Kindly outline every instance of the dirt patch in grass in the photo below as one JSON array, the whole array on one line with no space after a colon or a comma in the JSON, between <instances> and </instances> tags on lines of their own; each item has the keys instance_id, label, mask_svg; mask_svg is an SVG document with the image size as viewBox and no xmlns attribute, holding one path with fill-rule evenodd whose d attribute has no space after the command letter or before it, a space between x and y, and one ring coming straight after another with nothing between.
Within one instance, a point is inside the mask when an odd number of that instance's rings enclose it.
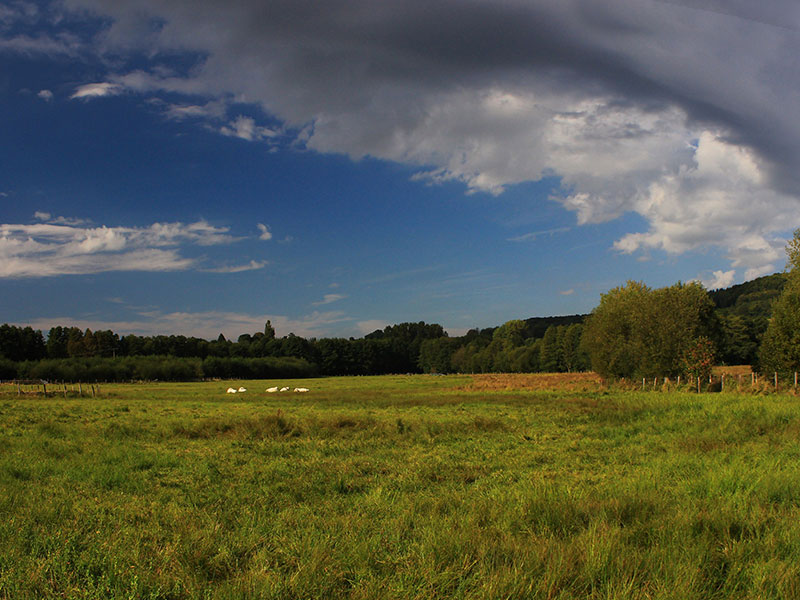
<instances>
[{"instance_id":1,"label":"dirt patch in grass","mask_svg":"<svg viewBox=\"0 0 800 600\"><path fill-rule=\"evenodd\" d=\"M605 389L606 385L601 377L594 372L587 373L545 373L523 374L482 374L474 375L472 383L457 389L466 391L548 391L552 390L567 391L594 391Z\"/></svg>"},{"instance_id":2,"label":"dirt patch in grass","mask_svg":"<svg viewBox=\"0 0 800 600\"><path fill-rule=\"evenodd\" d=\"M727 377L732 376L742 376L747 375L748 377L752 374L752 369L750 365L734 365L730 366L717 366L712 368L712 373L716 378L723 374Z\"/></svg>"}]
</instances>

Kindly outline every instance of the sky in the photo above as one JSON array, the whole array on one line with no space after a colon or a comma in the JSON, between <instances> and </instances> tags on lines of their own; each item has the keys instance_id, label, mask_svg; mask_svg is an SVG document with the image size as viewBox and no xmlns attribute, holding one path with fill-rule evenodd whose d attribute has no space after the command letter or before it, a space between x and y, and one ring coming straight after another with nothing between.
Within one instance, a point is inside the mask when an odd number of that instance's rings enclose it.
<instances>
[{"instance_id":1,"label":"sky","mask_svg":"<svg viewBox=\"0 0 800 600\"><path fill-rule=\"evenodd\" d=\"M800 4L792 0L385 0L227 0L54 0L3 0L0 4L0 321L43 329L58 325L149 335L180 334L211 338L261 331L268 318L280 336L359 337L387 325L411 320L442 324L451 336L521 318L590 312L605 291L633 279L655 287L696 280L713 290L784 269L784 246L800 221Z\"/></svg>"}]
</instances>

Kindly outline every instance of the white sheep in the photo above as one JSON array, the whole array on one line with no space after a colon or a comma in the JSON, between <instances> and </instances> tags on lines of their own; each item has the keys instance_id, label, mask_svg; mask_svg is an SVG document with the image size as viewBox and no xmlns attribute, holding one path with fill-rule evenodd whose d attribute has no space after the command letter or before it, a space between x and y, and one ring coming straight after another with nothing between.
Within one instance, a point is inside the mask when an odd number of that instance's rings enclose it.
<instances>
[{"instance_id":1,"label":"white sheep","mask_svg":"<svg viewBox=\"0 0 800 600\"><path fill-rule=\"evenodd\" d=\"M308 392L310 391L309 388L301 387L296 387L298 388L294 388L294 392L300 392L298 393Z\"/></svg>"},{"instance_id":2,"label":"white sheep","mask_svg":"<svg viewBox=\"0 0 800 600\"><path fill-rule=\"evenodd\" d=\"M285 392L290 390L290 388L288 387L282 387L280 390L280 392Z\"/></svg>"},{"instance_id":3,"label":"white sheep","mask_svg":"<svg viewBox=\"0 0 800 600\"><path fill-rule=\"evenodd\" d=\"M266 392L271 393L273 393L278 392L279 388L277 387L271 387L266 389Z\"/></svg>"},{"instance_id":4,"label":"white sheep","mask_svg":"<svg viewBox=\"0 0 800 600\"><path fill-rule=\"evenodd\" d=\"M237 393L237 390L233 388L228 388L226 393L231 394L233 394Z\"/></svg>"},{"instance_id":5,"label":"white sheep","mask_svg":"<svg viewBox=\"0 0 800 600\"><path fill-rule=\"evenodd\" d=\"M245 389L247 388L242 387L239 387L238 392L241 393L248 391Z\"/></svg>"}]
</instances>

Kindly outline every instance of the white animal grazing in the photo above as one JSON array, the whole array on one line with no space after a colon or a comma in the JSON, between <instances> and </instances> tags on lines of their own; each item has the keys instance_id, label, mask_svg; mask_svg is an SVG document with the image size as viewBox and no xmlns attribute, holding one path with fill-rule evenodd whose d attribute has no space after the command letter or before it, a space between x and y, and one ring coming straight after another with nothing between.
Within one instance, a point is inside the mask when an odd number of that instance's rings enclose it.
<instances>
[{"instance_id":1,"label":"white animal grazing","mask_svg":"<svg viewBox=\"0 0 800 600\"><path fill-rule=\"evenodd\" d=\"M266 392L271 393L279 392L278 391L279 387L271 387L266 389Z\"/></svg>"},{"instance_id":2,"label":"white animal grazing","mask_svg":"<svg viewBox=\"0 0 800 600\"><path fill-rule=\"evenodd\" d=\"M309 388L299 387L295 388L294 387L294 392L299 392L301 393L310 391Z\"/></svg>"},{"instance_id":3,"label":"white animal grazing","mask_svg":"<svg viewBox=\"0 0 800 600\"><path fill-rule=\"evenodd\" d=\"M239 387L238 392L242 393L247 391L246 388L242 387Z\"/></svg>"},{"instance_id":4,"label":"white animal grazing","mask_svg":"<svg viewBox=\"0 0 800 600\"><path fill-rule=\"evenodd\" d=\"M280 390L280 392L284 392L289 391L290 388L288 387L282 387Z\"/></svg>"},{"instance_id":5,"label":"white animal grazing","mask_svg":"<svg viewBox=\"0 0 800 600\"><path fill-rule=\"evenodd\" d=\"M233 388L228 388L226 393L231 394L233 394L237 393L237 390Z\"/></svg>"}]
</instances>

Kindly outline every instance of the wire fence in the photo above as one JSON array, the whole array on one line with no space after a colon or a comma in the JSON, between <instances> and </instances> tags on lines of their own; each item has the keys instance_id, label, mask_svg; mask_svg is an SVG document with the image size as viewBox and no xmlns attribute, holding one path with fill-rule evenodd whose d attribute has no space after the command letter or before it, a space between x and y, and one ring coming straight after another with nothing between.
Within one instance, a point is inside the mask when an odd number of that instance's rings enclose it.
<instances>
[{"instance_id":1,"label":"wire fence","mask_svg":"<svg viewBox=\"0 0 800 600\"><path fill-rule=\"evenodd\" d=\"M647 377L639 379L622 380L618 382L625 387L645 391L691 391L699 393L734 392L763 394L764 393L788 393L800 394L800 374L796 372L774 372L770 374L761 374L753 372L745 373L726 373L722 372L703 377L688 376L668 377Z\"/></svg>"},{"instance_id":2,"label":"wire fence","mask_svg":"<svg viewBox=\"0 0 800 600\"><path fill-rule=\"evenodd\" d=\"M65 397L96 397L100 394L100 385L97 383L67 382L62 381L60 382L40 380L8 380L0 382L0 392L4 395L31 396L49 396L62 395Z\"/></svg>"}]
</instances>

